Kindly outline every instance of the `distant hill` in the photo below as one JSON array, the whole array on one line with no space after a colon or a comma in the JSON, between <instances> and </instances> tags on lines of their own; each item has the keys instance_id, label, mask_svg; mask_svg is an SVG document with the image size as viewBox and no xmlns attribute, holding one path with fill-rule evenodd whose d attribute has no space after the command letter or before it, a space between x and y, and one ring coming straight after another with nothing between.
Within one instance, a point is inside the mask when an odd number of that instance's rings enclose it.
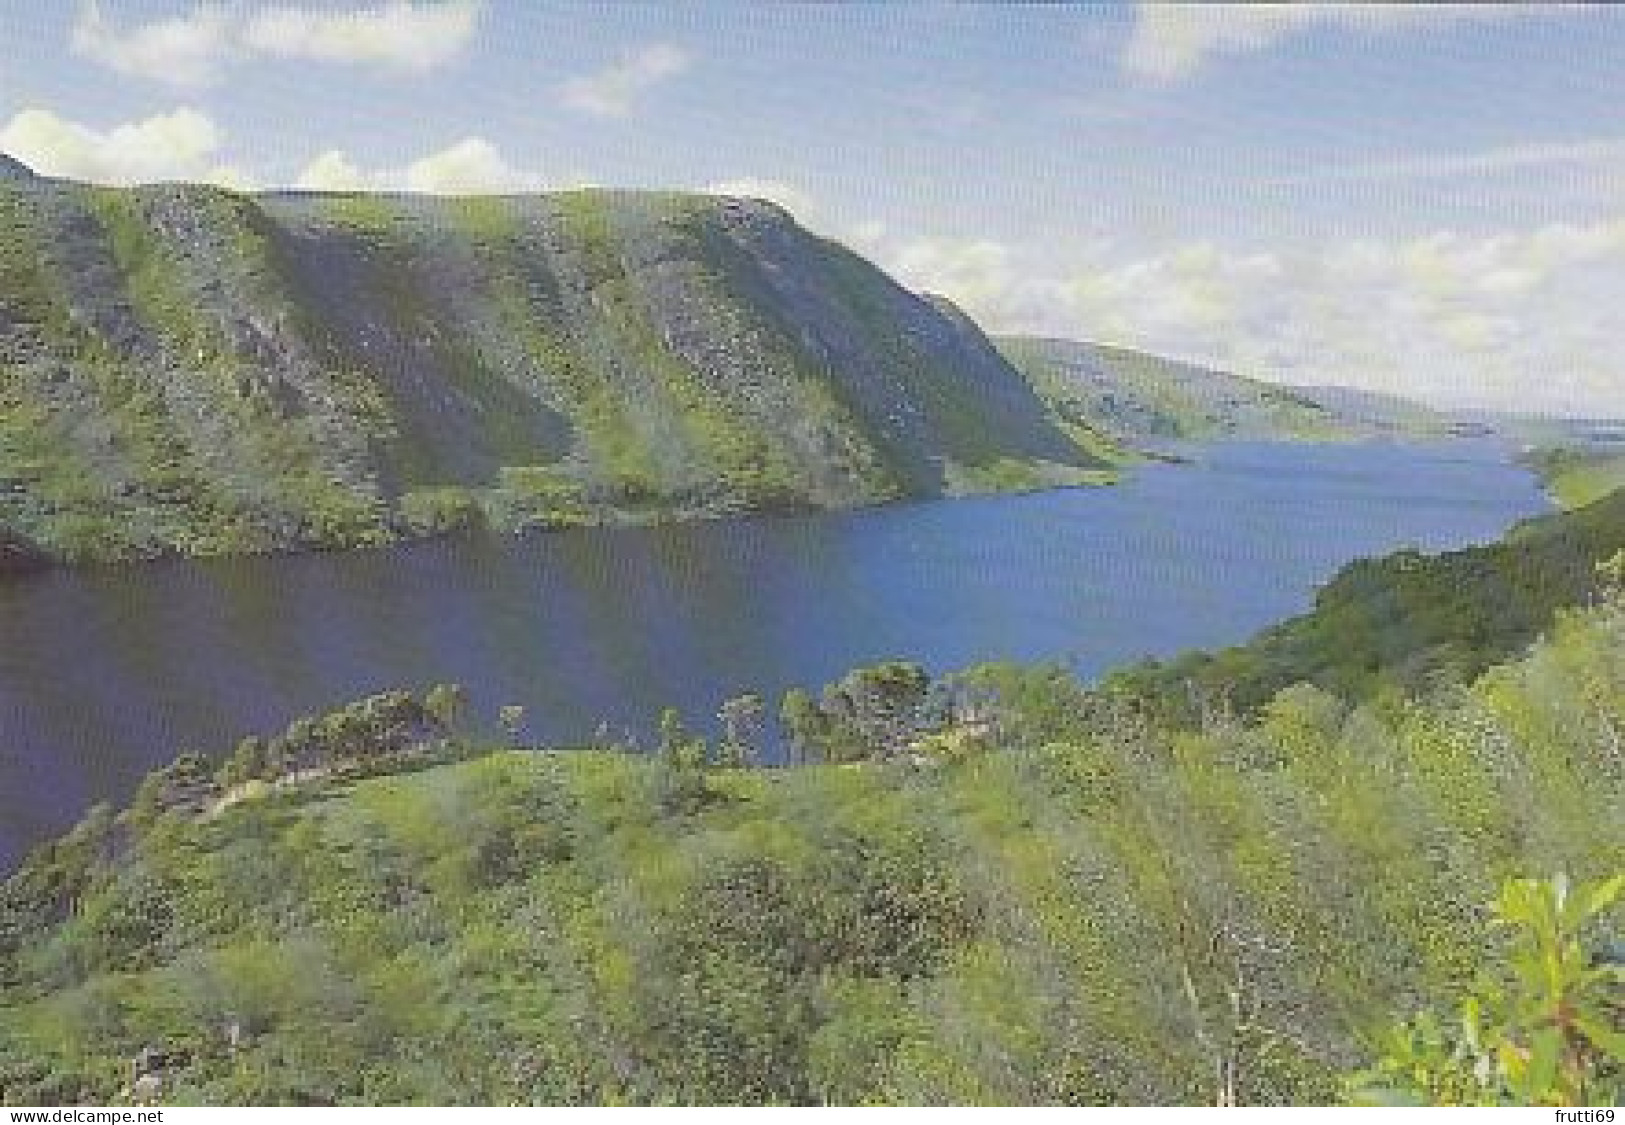
<instances>
[{"instance_id":1,"label":"distant hill","mask_svg":"<svg viewBox=\"0 0 1625 1125\"><path fill-rule=\"evenodd\" d=\"M17 181L24 181L33 180L37 178L34 172L23 163L0 152L0 181L12 180Z\"/></svg>"},{"instance_id":2,"label":"distant hill","mask_svg":"<svg viewBox=\"0 0 1625 1125\"><path fill-rule=\"evenodd\" d=\"M1006 336L997 338L998 348L1030 381L1063 423L1102 430L1113 439L1134 447L1169 440L1263 439L1330 440L1446 433L1447 420L1427 408L1403 399L1340 387L1288 387L1121 347L1058 339Z\"/></svg>"},{"instance_id":3,"label":"distant hill","mask_svg":"<svg viewBox=\"0 0 1625 1125\"><path fill-rule=\"evenodd\" d=\"M0 525L73 559L371 544L480 524L503 529L689 517L783 508L842 508L888 500L1079 481L1104 463L1069 438L1025 381L967 318L945 314L842 246L810 234L781 209L760 201L680 194L589 191L507 198L295 193L249 196L192 184L109 189L40 178L8 160L0 174Z\"/></svg>"},{"instance_id":4,"label":"distant hill","mask_svg":"<svg viewBox=\"0 0 1625 1125\"><path fill-rule=\"evenodd\" d=\"M1375 430L1402 433L1431 433L1453 428L1459 433L1474 429L1474 422L1445 415L1415 401L1397 395L1343 386L1325 385L1321 386L1287 386L1288 391L1314 403L1338 416L1344 425L1365 426Z\"/></svg>"}]
</instances>

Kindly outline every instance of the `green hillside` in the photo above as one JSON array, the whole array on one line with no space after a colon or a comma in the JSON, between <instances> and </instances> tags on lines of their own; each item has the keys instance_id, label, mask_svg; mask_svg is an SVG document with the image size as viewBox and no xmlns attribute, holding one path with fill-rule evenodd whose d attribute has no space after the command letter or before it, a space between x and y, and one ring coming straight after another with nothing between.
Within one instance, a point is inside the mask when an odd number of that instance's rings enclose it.
<instances>
[{"instance_id":1,"label":"green hillside","mask_svg":"<svg viewBox=\"0 0 1625 1125\"><path fill-rule=\"evenodd\" d=\"M1596 568L1625 548L1625 488L1577 511L1528 519L1500 542L1429 556L1412 550L1351 563L1317 593L1314 611L1272 627L1244 645L1214 653L1199 652L1126 670L1107 679L1109 690L1150 702L1167 719L1188 723L1214 708L1254 711L1291 683L1304 680L1347 697L1414 692L1435 683L1467 680L1520 651L1551 626L1560 608L1581 604L1596 594Z\"/></svg>"},{"instance_id":2,"label":"green hillside","mask_svg":"<svg viewBox=\"0 0 1625 1125\"><path fill-rule=\"evenodd\" d=\"M467 744L455 693L382 696L244 744L220 769L193 755L151 778L127 814L95 809L73 833L35 853L0 890L0 1103L501 1103L1312 1104L1375 1096L1466 1102L1616 1104L1625 1056L1601 1019L1622 981L1599 957L1623 920L1602 881L1624 871L1625 553L1592 574L1586 608L1558 611L1533 647L1468 681L1440 682L1410 698L1365 701L1297 683L1251 717L1217 713L1190 730L1053 669L993 666L935 681L902 663L856 671L815 698L792 692L782 709L799 766L751 768L763 715L759 701L735 701L727 741L709 747L669 714L654 756L608 747L528 754ZM1496 996L1463 1026L1453 1013L1470 996ZM1545 888L1510 881L1556 873L1574 881Z\"/></svg>"},{"instance_id":3,"label":"green hillside","mask_svg":"<svg viewBox=\"0 0 1625 1125\"><path fill-rule=\"evenodd\" d=\"M1434 412L1406 400L1344 388L1285 386L1116 346L1036 337L1004 336L995 341L1001 352L1026 376L1062 422L1131 447L1168 440L1346 440L1379 437L1437 436L1448 431L1445 421Z\"/></svg>"},{"instance_id":4,"label":"green hillside","mask_svg":"<svg viewBox=\"0 0 1625 1125\"><path fill-rule=\"evenodd\" d=\"M588 191L529 197L461 199L366 195L241 195L203 186L94 187L17 175L0 177L0 527L73 560L368 544L480 524L504 530L805 507L841 508L897 498L1090 480L1101 463L1066 437L1028 387L970 322L947 317L842 247L809 234L780 209L758 201L669 194Z\"/></svg>"},{"instance_id":5,"label":"green hillside","mask_svg":"<svg viewBox=\"0 0 1625 1125\"><path fill-rule=\"evenodd\" d=\"M1625 489L1625 452L1615 447L1600 447L1593 445L1553 445L1534 449L1524 459L1541 477L1548 492L1561 507L1571 510L1583 508L1598 501L1616 490Z\"/></svg>"}]
</instances>

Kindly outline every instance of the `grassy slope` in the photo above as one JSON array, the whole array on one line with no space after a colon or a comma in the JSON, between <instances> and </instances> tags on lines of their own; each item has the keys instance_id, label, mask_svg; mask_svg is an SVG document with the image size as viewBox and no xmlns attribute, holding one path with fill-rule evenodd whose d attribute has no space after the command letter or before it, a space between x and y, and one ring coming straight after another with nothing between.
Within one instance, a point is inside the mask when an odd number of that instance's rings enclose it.
<instances>
[{"instance_id":1,"label":"grassy slope","mask_svg":"<svg viewBox=\"0 0 1625 1125\"><path fill-rule=\"evenodd\" d=\"M1549 448L1537 451L1529 456L1528 461L1541 476L1544 487L1558 505L1566 510L1576 510L1589 506L1618 489L1625 488L1625 453L1598 449Z\"/></svg>"},{"instance_id":2,"label":"grassy slope","mask_svg":"<svg viewBox=\"0 0 1625 1125\"><path fill-rule=\"evenodd\" d=\"M1084 478L1099 462L1068 439L975 327L951 320L842 248L815 238L769 204L668 194L591 192L481 200L295 195L252 198L200 186L105 189L7 179L0 187L0 526L74 559L354 545L478 524L515 528L795 507L844 507L895 498Z\"/></svg>"},{"instance_id":3,"label":"grassy slope","mask_svg":"<svg viewBox=\"0 0 1625 1125\"><path fill-rule=\"evenodd\" d=\"M1004 355L1025 374L1061 420L1131 447L1147 441L1242 439L1343 440L1384 435L1418 435L1438 432L1438 419L1420 406L1340 390L1286 387L1120 347L1026 337L1000 337L997 343Z\"/></svg>"},{"instance_id":4,"label":"grassy slope","mask_svg":"<svg viewBox=\"0 0 1625 1125\"><path fill-rule=\"evenodd\" d=\"M997 750L924 767L901 764L714 773L702 806L670 805L662 766L607 753L513 754L236 805L215 820L163 822L134 843L91 823L54 853L58 870L79 870L71 920L20 937L0 999L0 1102L117 1101L130 1058L146 1043L186 1053L165 1096L179 1102L1211 1102L1216 1062L1233 1060L1243 1101L1321 1102L1337 1097L1336 1076L1366 1056L1360 1033L1464 985L1495 947L1479 908L1504 876L1560 870L1591 879L1625 864L1620 778L1604 737L1625 722L1625 618L1618 609L1569 618L1531 656L1491 672L1466 694L1386 716L1293 697L1257 724L1196 735L1080 722L1072 687L1040 673L1022 673L1001 714ZM7 886L7 902L59 895L39 870ZM243 1044L233 1053L222 1029L235 1021ZM1238 1021L1226 995L1238 986L1246 1015Z\"/></svg>"}]
</instances>

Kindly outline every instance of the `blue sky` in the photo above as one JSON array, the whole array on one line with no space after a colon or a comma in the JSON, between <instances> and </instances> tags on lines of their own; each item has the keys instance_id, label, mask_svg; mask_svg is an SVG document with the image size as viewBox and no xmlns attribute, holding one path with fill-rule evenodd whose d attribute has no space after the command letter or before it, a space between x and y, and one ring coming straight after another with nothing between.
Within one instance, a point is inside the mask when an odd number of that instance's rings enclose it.
<instances>
[{"instance_id":1,"label":"blue sky","mask_svg":"<svg viewBox=\"0 0 1625 1125\"><path fill-rule=\"evenodd\" d=\"M1448 403L1575 413L1625 413L1625 9L1604 6L1224 5L578 4L496 0L101 1L0 8L0 146L47 172L110 182L187 177L250 187L400 188L443 192L530 190L592 183L760 193L785 203L809 226L850 243L914 286L948 293L994 331L1032 331L1128 343L1287 382L1347 382Z\"/></svg>"}]
</instances>

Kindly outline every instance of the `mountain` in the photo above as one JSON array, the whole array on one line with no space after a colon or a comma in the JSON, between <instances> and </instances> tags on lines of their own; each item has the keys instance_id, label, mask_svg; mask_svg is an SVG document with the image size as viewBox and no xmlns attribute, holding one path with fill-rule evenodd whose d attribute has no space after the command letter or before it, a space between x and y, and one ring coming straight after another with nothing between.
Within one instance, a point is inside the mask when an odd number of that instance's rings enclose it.
<instances>
[{"instance_id":1,"label":"mountain","mask_svg":"<svg viewBox=\"0 0 1625 1125\"><path fill-rule=\"evenodd\" d=\"M4 153L0 153L0 181L31 181L37 178L35 174L28 166Z\"/></svg>"},{"instance_id":2,"label":"mountain","mask_svg":"<svg viewBox=\"0 0 1625 1125\"><path fill-rule=\"evenodd\" d=\"M1377 431L1400 433L1435 433L1442 429L1453 432L1469 432L1483 424L1451 415L1447 417L1428 407L1402 396L1337 385L1299 385L1286 387L1288 391L1315 404L1337 416L1343 425L1364 427Z\"/></svg>"},{"instance_id":3,"label":"mountain","mask_svg":"<svg viewBox=\"0 0 1625 1125\"><path fill-rule=\"evenodd\" d=\"M783 210L759 201L682 194L588 191L522 197L449 199L390 195L281 193L251 197L193 184L114 189L7 176L0 198L0 523L69 558L97 558L367 544L479 524L505 529L668 518L781 508L841 508L895 499L1081 480L1101 462L1068 438L1022 378L969 320L948 316L843 247L805 231Z\"/></svg>"},{"instance_id":4,"label":"mountain","mask_svg":"<svg viewBox=\"0 0 1625 1125\"><path fill-rule=\"evenodd\" d=\"M1342 440L1387 436L1435 435L1450 432L1446 421L1433 411L1404 399L1340 387L1288 387L1121 347L1059 339L1008 336L996 340L998 348L1029 380L1063 423L1104 431L1113 440L1132 446L1171 440Z\"/></svg>"}]
</instances>

